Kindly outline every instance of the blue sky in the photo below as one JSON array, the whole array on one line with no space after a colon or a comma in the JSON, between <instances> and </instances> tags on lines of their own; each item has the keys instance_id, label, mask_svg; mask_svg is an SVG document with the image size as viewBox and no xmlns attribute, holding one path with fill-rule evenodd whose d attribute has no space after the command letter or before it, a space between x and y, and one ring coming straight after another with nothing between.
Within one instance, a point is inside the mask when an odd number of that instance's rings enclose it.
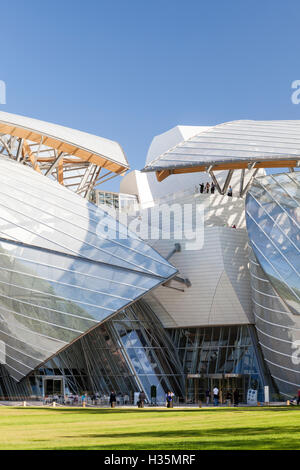
<instances>
[{"instance_id":1,"label":"blue sky","mask_svg":"<svg viewBox=\"0 0 300 470\"><path fill-rule=\"evenodd\" d=\"M132 168L142 169L152 137L178 124L195 125L210 125L237 119L300 119L300 106L291 103L291 82L300 78L299 37L300 1L261 0L105 0L16 0L1 4L1 78L7 84L7 104L0 106L1 110L57 123L116 140L122 145ZM117 190L118 182L109 182L106 187Z\"/></svg>"}]
</instances>

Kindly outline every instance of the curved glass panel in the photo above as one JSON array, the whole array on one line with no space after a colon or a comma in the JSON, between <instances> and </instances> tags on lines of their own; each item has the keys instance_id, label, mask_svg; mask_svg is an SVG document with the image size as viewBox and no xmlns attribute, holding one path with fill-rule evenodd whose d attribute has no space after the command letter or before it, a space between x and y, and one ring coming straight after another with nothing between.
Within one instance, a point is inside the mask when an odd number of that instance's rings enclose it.
<instances>
[{"instance_id":1,"label":"curved glass panel","mask_svg":"<svg viewBox=\"0 0 300 470\"><path fill-rule=\"evenodd\" d=\"M255 320L255 326L264 358L271 374L282 396L293 397L295 396L300 385L300 316L291 311L274 288L271 281L256 260L252 251L250 258L250 266L252 293L253 309Z\"/></svg>"},{"instance_id":2,"label":"curved glass panel","mask_svg":"<svg viewBox=\"0 0 300 470\"><path fill-rule=\"evenodd\" d=\"M90 395L98 395L101 404L107 404L111 390L115 390L122 405L126 399L132 403L134 392L143 389L150 403L151 398L151 387L156 386L156 403L165 403L165 395L168 390L174 391L176 397L184 398L184 378L180 361L175 346L159 320L147 304L143 300L136 303L122 311L75 342L19 383L7 378L0 364L0 396L17 397L51 395L45 381L52 377L64 381L64 389L66 394L80 394L84 391ZM20 361L24 362L24 369L31 364L29 357L24 361L17 351L8 347L8 354L14 353L15 360L7 369L11 375L17 374L13 368L20 367ZM25 352L30 354L30 348Z\"/></svg>"},{"instance_id":3,"label":"curved glass panel","mask_svg":"<svg viewBox=\"0 0 300 470\"><path fill-rule=\"evenodd\" d=\"M300 385L300 237L300 172L284 174L275 174L255 179L247 195L246 202L246 217L248 234L253 252L250 257L250 267L253 308L256 329L264 357L267 365L280 393L285 396L291 397L295 396Z\"/></svg>"},{"instance_id":4,"label":"curved glass panel","mask_svg":"<svg viewBox=\"0 0 300 470\"><path fill-rule=\"evenodd\" d=\"M300 172L286 174L272 175L255 179L252 186L248 192L246 202L246 212L247 228L251 245L256 257L265 273L278 294L294 314L300 314Z\"/></svg>"},{"instance_id":5,"label":"curved glass panel","mask_svg":"<svg viewBox=\"0 0 300 470\"><path fill-rule=\"evenodd\" d=\"M164 282L177 272L172 266L154 250L133 234L122 240L117 235L127 230L108 214L55 182L17 163L0 159L0 344L2 348L1 362L13 378L18 381L67 345L97 326L101 322L133 303L151 289ZM99 230L99 226L107 227L107 231Z\"/></svg>"}]
</instances>

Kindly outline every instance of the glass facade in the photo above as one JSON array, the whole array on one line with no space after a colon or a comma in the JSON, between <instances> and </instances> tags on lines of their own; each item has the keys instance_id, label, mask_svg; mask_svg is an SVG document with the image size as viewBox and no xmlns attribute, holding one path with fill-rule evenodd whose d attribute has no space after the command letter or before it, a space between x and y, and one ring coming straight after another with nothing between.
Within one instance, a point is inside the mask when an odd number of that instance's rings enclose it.
<instances>
[{"instance_id":1,"label":"glass facade","mask_svg":"<svg viewBox=\"0 0 300 470\"><path fill-rule=\"evenodd\" d=\"M176 329L170 330L172 340L177 350L186 380L186 402L204 400L206 389L212 390L215 384L223 391L223 396L228 391L233 392L234 388L239 388L241 399L246 402L246 393L249 388L258 390L258 398L262 400L265 373L259 351L257 347L256 336L252 326L234 326Z\"/></svg>"},{"instance_id":2,"label":"glass facade","mask_svg":"<svg viewBox=\"0 0 300 470\"><path fill-rule=\"evenodd\" d=\"M300 173L296 173L273 175L256 179L247 195L246 209L248 233L255 255L273 286L292 313L299 315L300 311Z\"/></svg>"},{"instance_id":3,"label":"glass facade","mask_svg":"<svg viewBox=\"0 0 300 470\"><path fill-rule=\"evenodd\" d=\"M239 387L241 399L246 400L247 388L256 388L261 396L265 379L260 364L254 330L249 326L219 327L179 329L164 329L156 315L144 301L138 301L133 305L84 336L48 362L18 384L11 379L2 371L0 379L0 393L1 397L45 396L47 391L57 389L63 386L64 394L78 394L87 393L91 396L98 394L103 403L107 402L111 390L115 390L121 401L127 395L129 402L133 402L134 392L145 391L148 401L151 402L151 387L156 386L156 403L164 403L166 391L173 390L177 401L194 403L202 398L208 386L213 388L214 380L218 380L217 384L224 392ZM190 378L191 374L198 376ZM53 379L50 383L49 377Z\"/></svg>"},{"instance_id":4,"label":"glass facade","mask_svg":"<svg viewBox=\"0 0 300 470\"><path fill-rule=\"evenodd\" d=\"M300 172L285 174L276 174L256 179L248 193L246 201L246 208L247 226L252 252L250 258L250 264L253 308L254 312L257 332L266 362L281 394L290 397L294 397L300 385L300 240Z\"/></svg>"},{"instance_id":5,"label":"glass facade","mask_svg":"<svg viewBox=\"0 0 300 470\"><path fill-rule=\"evenodd\" d=\"M97 190L93 190L90 194L90 201L99 206L107 206L116 210L136 211L139 209L138 199L136 195L103 191Z\"/></svg>"},{"instance_id":6,"label":"glass facade","mask_svg":"<svg viewBox=\"0 0 300 470\"><path fill-rule=\"evenodd\" d=\"M0 396L5 397L41 396L45 394L44 381L46 377L63 377L65 393L71 393L80 394L84 392L91 394L97 393L102 397L108 397L112 389L120 395L128 395L132 402L134 392L145 391L149 401L151 400L151 387L155 385L157 394L157 402L164 402L165 394L170 388L178 397L184 396L184 381L181 364L178 357L176 349L172 343L168 334L154 313L144 301L138 301L133 305L98 327L77 341L21 382L17 383L8 377L2 369L0 381Z\"/></svg>"}]
</instances>

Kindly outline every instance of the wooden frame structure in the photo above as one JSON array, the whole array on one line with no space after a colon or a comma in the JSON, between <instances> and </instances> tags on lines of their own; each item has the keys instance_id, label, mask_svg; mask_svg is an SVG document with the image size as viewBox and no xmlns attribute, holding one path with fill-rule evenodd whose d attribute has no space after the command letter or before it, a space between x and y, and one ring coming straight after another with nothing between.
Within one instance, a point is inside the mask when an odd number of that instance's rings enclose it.
<instances>
[{"instance_id":1,"label":"wooden frame structure","mask_svg":"<svg viewBox=\"0 0 300 470\"><path fill-rule=\"evenodd\" d=\"M167 170L156 171L156 177L159 182L162 181L172 174L182 174L198 172L208 172L212 180L215 185L218 192L222 195L226 194L234 172L241 169L240 182L239 197L243 197L246 193L250 186L259 169L272 168L289 168L289 171L293 172L295 168L299 166L300 159L297 160L273 161L269 162L265 161L261 162L253 162L249 163L245 162L219 165L210 165L209 167L201 166L182 168L178 168ZM227 171L227 175L223 187L220 186L215 171ZM248 176L248 181L246 181Z\"/></svg>"},{"instance_id":2,"label":"wooden frame structure","mask_svg":"<svg viewBox=\"0 0 300 470\"><path fill-rule=\"evenodd\" d=\"M22 122L22 117L0 112L0 155L29 166L38 172L57 181L77 193L86 198L94 187L126 172L129 168L126 158L120 146L115 142L85 133L60 126L24 117L24 126ZM70 141L73 132L76 142ZM57 137L53 132L57 128L58 132ZM66 139L62 138L65 129ZM49 133L46 132L49 125ZM30 127L26 125L29 121ZM115 158L113 152L117 153Z\"/></svg>"}]
</instances>

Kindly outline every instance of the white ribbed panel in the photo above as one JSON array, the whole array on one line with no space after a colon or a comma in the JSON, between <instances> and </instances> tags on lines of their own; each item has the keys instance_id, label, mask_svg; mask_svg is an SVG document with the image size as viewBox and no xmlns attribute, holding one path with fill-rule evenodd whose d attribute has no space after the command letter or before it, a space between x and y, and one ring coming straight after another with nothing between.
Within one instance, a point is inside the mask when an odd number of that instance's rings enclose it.
<instances>
[{"instance_id":1,"label":"white ribbed panel","mask_svg":"<svg viewBox=\"0 0 300 470\"><path fill-rule=\"evenodd\" d=\"M185 293L164 287L159 287L153 294L172 318L172 321L165 314L159 315L165 327L174 327L174 321L177 327L214 325L245 324L253 323L251 308L250 280L248 267L247 244L247 235L245 229L235 229L227 227L205 227L203 249L194 251L183 251L174 255L171 259L173 264L178 268L181 277L188 278L192 284L191 288L184 287ZM171 250L175 242L165 241L158 241L153 246L166 256ZM181 284L172 281L171 286L179 288L183 288Z\"/></svg>"},{"instance_id":2,"label":"white ribbed panel","mask_svg":"<svg viewBox=\"0 0 300 470\"><path fill-rule=\"evenodd\" d=\"M144 170L149 171L154 171L166 169L178 168L243 161L253 162L267 160L300 159L300 121L258 121L242 120L224 123L207 129L183 141L157 156L152 161L148 160Z\"/></svg>"}]
</instances>

